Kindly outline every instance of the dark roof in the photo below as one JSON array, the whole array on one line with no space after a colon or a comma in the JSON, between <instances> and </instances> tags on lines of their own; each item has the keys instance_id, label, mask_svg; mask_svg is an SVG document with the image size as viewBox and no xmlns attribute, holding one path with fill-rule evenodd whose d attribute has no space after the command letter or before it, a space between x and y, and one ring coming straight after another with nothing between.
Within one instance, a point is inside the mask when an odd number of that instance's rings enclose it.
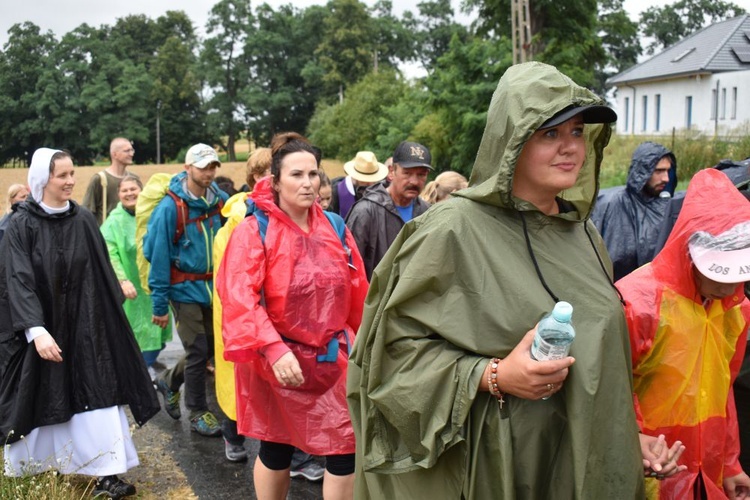
<instances>
[{"instance_id":1,"label":"dark roof","mask_svg":"<svg viewBox=\"0 0 750 500\"><path fill-rule=\"evenodd\" d=\"M607 85L611 86L697 74L744 70L750 69L750 14L740 16L713 24L698 31L653 57L618 74L607 80Z\"/></svg>"}]
</instances>

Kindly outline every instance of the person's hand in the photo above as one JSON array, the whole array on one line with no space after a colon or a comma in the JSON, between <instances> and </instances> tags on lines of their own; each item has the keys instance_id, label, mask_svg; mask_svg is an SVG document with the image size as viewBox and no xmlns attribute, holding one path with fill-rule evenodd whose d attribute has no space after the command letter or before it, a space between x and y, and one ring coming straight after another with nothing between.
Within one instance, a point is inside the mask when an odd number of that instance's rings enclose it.
<instances>
[{"instance_id":1,"label":"person's hand","mask_svg":"<svg viewBox=\"0 0 750 500\"><path fill-rule=\"evenodd\" d=\"M724 478L723 483L724 490L729 500L742 500L750 498L750 478L746 473L742 472L742 473L728 478Z\"/></svg>"},{"instance_id":2,"label":"person's hand","mask_svg":"<svg viewBox=\"0 0 750 500\"><path fill-rule=\"evenodd\" d=\"M153 315L152 318L152 323L162 328L166 328L168 324L169 320L169 314L165 314L167 315L159 316Z\"/></svg>"},{"instance_id":3,"label":"person's hand","mask_svg":"<svg viewBox=\"0 0 750 500\"><path fill-rule=\"evenodd\" d=\"M287 352L278 359L272 366L273 371L276 378L279 383L284 386L291 386L296 387L304 383L304 377L301 368L297 359L292 352Z\"/></svg>"},{"instance_id":4,"label":"person's hand","mask_svg":"<svg viewBox=\"0 0 750 500\"><path fill-rule=\"evenodd\" d=\"M647 477L655 477L660 480L688 469L686 465L678 465L679 459L686 447L679 440L674 442L671 447L668 446L664 435L662 434L656 437L643 434L639 434L640 443L642 454L644 473Z\"/></svg>"},{"instance_id":5,"label":"person's hand","mask_svg":"<svg viewBox=\"0 0 750 500\"><path fill-rule=\"evenodd\" d=\"M548 361L537 361L530 357L530 350L537 327L527 332L523 338L508 356L501 360L497 368L497 383L501 392L523 398L536 400L549 397L561 389L562 385L568 374L569 367L575 362L574 358L569 356L563 359Z\"/></svg>"},{"instance_id":6,"label":"person's hand","mask_svg":"<svg viewBox=\"0 0 750 500\"><path fill-rule=\"evenodd\" d=\"M45 360L56 362L62 362L61 350L53 338L49 333L44 333L44 334L37 336L34 340L35 347L40 357Z\"/></svg>"},{"instance_id":7,"label":"person's hand","mask_svg":"<svg viewBox=\"0 0 750 500\"><path fill-rule=\"evenodd\" d=\"M121 282L120 281L120 285L123 293L127 299L135 299L137 296L137 292L133 284L129 280L125 280Z\"/></svg>"}]
</instances>

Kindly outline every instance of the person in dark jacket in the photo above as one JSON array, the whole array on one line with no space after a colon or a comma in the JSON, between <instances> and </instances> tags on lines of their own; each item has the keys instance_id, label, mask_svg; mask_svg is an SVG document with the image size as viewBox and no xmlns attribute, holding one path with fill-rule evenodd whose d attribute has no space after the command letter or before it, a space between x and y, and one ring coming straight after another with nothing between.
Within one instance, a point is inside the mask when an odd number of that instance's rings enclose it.
<instances>
[{"instance_id":1,"label":"person in dark jacket","mask_svg":"<svg viewBox=\"0 0 750 500\"><path fill-rule=\"evenodd\" d=\"M122 307L124 297L108 257L106 245L93 215L71 200L74 181L74 169L70 154L42 147L34 153L29 173L30 198L18 207L0 247L0 439L4 443L5 475L16 476L53 470L99 477L94 493L117 499L135 494L135 487L116 477L138 464L138 459L123 406L128 404L136 422L141 426L159 411L159 404L144 362Z\"/></svg>"},{"instance_id":2,"label":"person in dark jacket","mask_svg":"<svg viewBox=\"0 0 750 500\"><path fill-rule=\"evenodd\" d=\"M637 147L632 157L626 186L611 192L606 196L600 196L591 216L604 241L614 266L614 279L618 280L639 267L651 261L663 215L676 186L676 159L672 152L663 146L652 142L644 142Z\"/></svg>"},{"instance_id":3,"label":"person in dark jacket","mask_svg":"<svg viewBox=\"0 0 750 500\"><path fill-rule=\"evenodd\" d=\"M368 280L371 278L373 271L397 236L404 224L425 212L431 206L419 196L425 185L428 173L432 170L430 152L428 148L418 143L404 141L396 147L393 157L393 164L389 166L388 179L391 183L386 187L382 182L367 188L363 197L354 205L346 218L346 223L352 232L365 265Z\"/></svg>"}]
</instances>

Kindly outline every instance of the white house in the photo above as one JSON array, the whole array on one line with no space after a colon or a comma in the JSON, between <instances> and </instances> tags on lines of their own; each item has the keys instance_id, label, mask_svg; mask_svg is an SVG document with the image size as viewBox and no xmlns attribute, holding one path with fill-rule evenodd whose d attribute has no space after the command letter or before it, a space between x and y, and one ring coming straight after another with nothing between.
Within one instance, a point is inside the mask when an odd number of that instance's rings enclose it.
<instances>
[{"instance_id":1,"label":"white house","mask_svg":"<svg viewBox=\"0 0 750 500\"><path fill-rule=\"evenodd\" d=\"M653 57L607 80L607 85L616 88L616 106L618 111L617 132L623 134L646 135L672 134L673 129L680 131L689 130L712 135L726 135L734 133L746 133L750 122L750 15L746 14L735 18L716 23L697 32Z\"/></svg>"}]
</instances>

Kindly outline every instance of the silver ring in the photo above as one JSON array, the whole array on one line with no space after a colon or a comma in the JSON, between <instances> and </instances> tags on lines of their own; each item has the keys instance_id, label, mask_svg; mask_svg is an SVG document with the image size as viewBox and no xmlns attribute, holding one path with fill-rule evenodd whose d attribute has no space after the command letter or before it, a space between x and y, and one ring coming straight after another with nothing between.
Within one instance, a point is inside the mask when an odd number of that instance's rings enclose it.
<instances>
[{"instance_id":1,"label":"silver ring","mask_svg":"<svg viewBox=\"0 0 750 500\"><path fill-rule=\"evenodd\" d=\"M554 384L550 383L548 383L546 387L550 392L554 390L555 386Z\"/></svg>"}]
</instances>

